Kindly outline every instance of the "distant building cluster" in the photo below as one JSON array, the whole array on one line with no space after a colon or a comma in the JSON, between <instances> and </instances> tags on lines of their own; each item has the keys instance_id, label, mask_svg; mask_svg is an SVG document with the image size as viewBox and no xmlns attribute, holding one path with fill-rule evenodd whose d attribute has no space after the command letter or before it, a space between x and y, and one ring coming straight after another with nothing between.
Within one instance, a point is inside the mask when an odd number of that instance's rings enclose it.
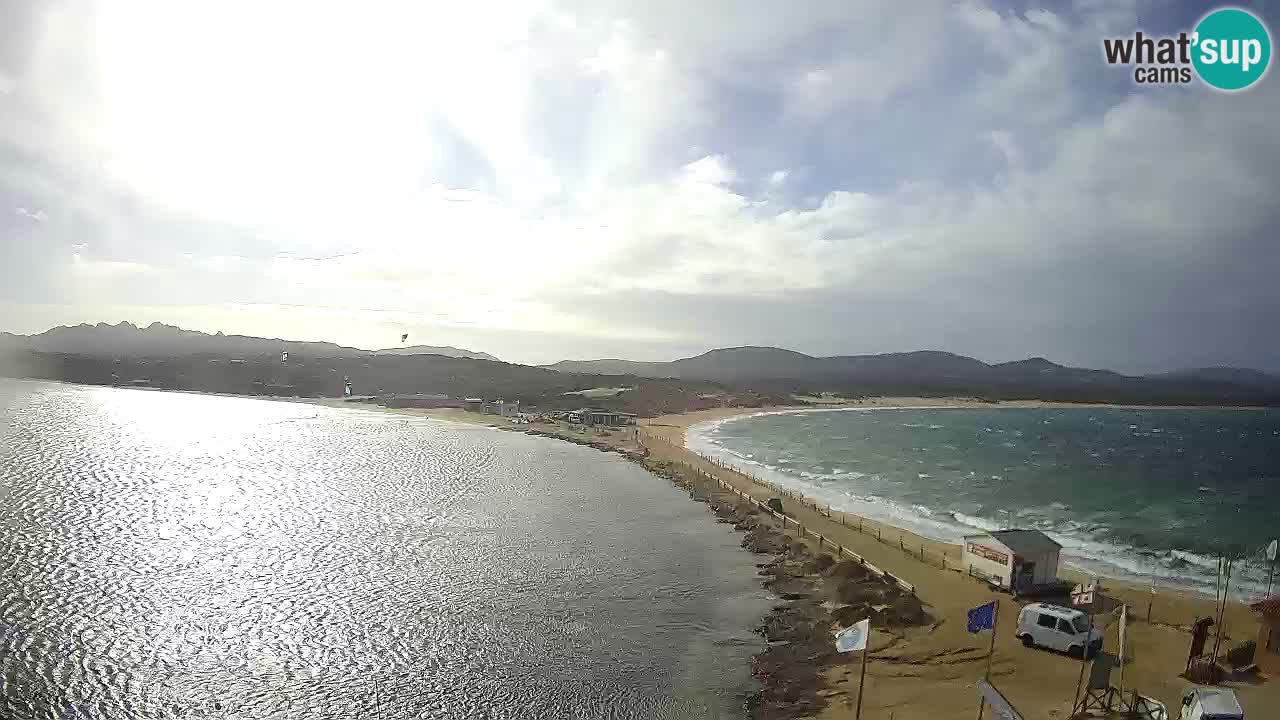
<instances>
[{"instance_id":1,"label":"distant building cluster","mask_svg":"<svg viewBox=\"0 0 1280 720\"><path fill-rule=\"evenodd\" d=\"M374 401L391 408L458 408L479 414L492 415L523 422L564 422L577 425L615 427L637 425L637 415L613 410L589 407L572 410L560 410L544 412L529 406L522 407L520 401L500 399L486 399L477 397L457 398L444 394L421 393L388 395L375 398L353 397L348 399L360 401Z\"/></svg>"},{"instance_id":2,"label":"distant building cluster","mask_svg":"<svg viewBox=\"0 0 1280 720\"><path fill-rule=\"evenodd\" d=\"M636 425L636 415L610 410L592 408L584 408L564 413L566 421L575 424L589 425L615 426Z\"/></svg>"},{"instance_id":3,"label":"distant building cluster","mask_svg":"<svg viewBox=\"0 0 1280 720\"><path fill-rule=\"evenodd\" d=\"M508 418L518 417L520 414L520 405L518 401L508 401L501 399L490 401L483 401L479 411L484 414L495 415Z\"/></svg>"}]
</instances>

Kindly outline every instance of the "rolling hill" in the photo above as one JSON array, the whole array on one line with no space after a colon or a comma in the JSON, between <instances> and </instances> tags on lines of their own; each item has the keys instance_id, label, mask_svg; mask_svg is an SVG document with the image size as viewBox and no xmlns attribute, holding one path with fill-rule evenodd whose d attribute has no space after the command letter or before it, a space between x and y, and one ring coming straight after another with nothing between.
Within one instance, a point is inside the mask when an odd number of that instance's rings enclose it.
<instances>
[{"instance_id":1,"label":"rolling hill","mask_svg":"<svg viewBox=\"0 0 1280 720\"><path fill-rule=\"evenodd\" d=\"M830 392L847 396L872 395L976 396L993 399L1029 399L1146 404L1251 404L1280 405L1280 385L1261 382L1258 376L1272 377L1263 373L1226 368L1151 376L1130 376L1111 371L1063 366L1041 357L992 365L969 357L941 351L935 351L820 357L772 347L740 347L713 350L698 356L667 362L635 362L620 360L564 361L544 367L562 372L596 372L750 385L802 394Z\"/></svg>"},{"instance_id":2,"label":"rolling hill","mask_svg":"<svg viewBox=\"0 0 1280 720\"><path fill-rule=\"evenodd\" d=\"M450 347L414 346L371 351L324 342L303 342L240 335L210 334L155 322L145 327L139 327L127 321L116 324L99 323L95 325L58 326L42 333L31 335L0 334L0 349L23 349L38 352L110 357L133 356L170 357L198 354L217 354L248 357L260 355L273 355L285 351L319 357L357 357L371 354L386 355L413 355L426 354L494 361L496 357L488 354Z\"/></svg>"},{"instance_id":3,"label":"rolling hill","mask_svg":"<svg viewBox=\"0 0 1280 720\"><path fill-rule=\"evenodd\" d=\"M462 358L500 362L498 358L488 353L472 351L448 346L436 346L418 345L408 347L390 348L371 351L376 355L438 355L447 357Z\"/></svg>"},{"instance_id":4,"label":"rolling hill","mask_svg":"<svg viewBox=\"0 0 1280 720\"><path fill-rule=\"evenodd\" d=\"M670 362L638 362L622 360L566 361L542 368L502 362L487 354L445 347L417 346L371 351L332 344L196 332L158 323L143 328L122 323L60 327L32 336L0 334L0 375L99 384L265 395L338 396L347 377L358 395L426 393L513 399L546 407L573 407L584 403L582 392L602 388L631 388L605 398L592 398L592 404L644 413L677 411L722 405L793 404L795 397L831 393L845 397L880 396L973 397L990 400L1035 399L1074 402L1167 405L1280 405L1280 384L1275 375L1237 368L1204 368L1150 376L1130 376L1106 370L1067 367L1041 357L996 364L942 351L816 357L785 349L768 347L725 348Z\"/></svg>"}]
</instances>

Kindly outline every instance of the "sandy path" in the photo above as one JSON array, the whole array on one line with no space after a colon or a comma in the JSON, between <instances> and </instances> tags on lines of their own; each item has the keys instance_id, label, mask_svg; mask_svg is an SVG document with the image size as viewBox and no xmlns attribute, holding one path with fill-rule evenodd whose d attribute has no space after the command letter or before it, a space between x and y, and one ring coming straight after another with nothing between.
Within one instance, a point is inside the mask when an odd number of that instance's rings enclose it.
<instances>
[{"instance_id":1,"label":"sandy path","mask_svg":"<svg viewBox=\"0 0 1280 720\"><path fill-rule=\"evenodd\" d=\"M1047 651L1024 648L1012 633L1018 605L1011 596L995 592L959 571L960 546L928 540L905 530L852 515L830 514L784 499L787 514L916 586L917 594L943 623L935 629L912 631L884 652L873 653L868 669L868 690L864 700L864 717L948 719L976 717L974 681L982 674L983 663L973 659L975 647L984 653L990 637L969 635L964 627L966 610L1000 597L1002 617L993 667L994 682L1027 717L1066 718L1077 680L1080 662ZM1136 658L1125 668L1125 686L1163 701L1176 718L1181 692L1190 683L1177 676L1184 669L1190 640L1189 627L1195 618L1214 614L1212 599L1162 589L1153 597L1146 588L1104 579L1105 595L1130 606L1129 643ZM689 461L762 500L777 494L747 476L706 462L683 447L685 429L696 423L744 414L744 409L720 409L652 419L640 429L646 437L663 441L648 443L654 456ZM1255 684L1232 684L1251 717L1266 717L1280 707L1280 680ZM856 663L832 672L836 695L822 717L852 718L858 680ZM1257 619L1247 607L1234 603L1227 609L1225 647L1257 636ZM861 407L984 406L959 400L946 403L930 399L880 398ZM1110 623L1105 647L1112 653L1118 650L1114 618L1103 617L1099 624ZM1086 578L1066 567L1060 575L1075 582ZM1150 602L1153 622L1145 622Z\"/></svg>"},{"instance_id":2,"label":"sandy path","mask_svg":"<svg viewBox=\"0 0 1280 720\"><path fill-rule=\"evenodd\" d=\"M806 526L916 586L917 594L941 624L890 636L883 649L874 650L868 668L863 717L932 720L968 720L977 716L975 682L982 674L990 635L970 635L965 628L965 611L998 597L1002 613L993 666L993 681L1027 718L1066 719L1079 672L1079 661L1042 650L1025 648L1012 636L1018 605L1008 594L997 593L958 570L960 547L923 538L911 532L854 515L830 514L784 498L785 512ZM1162 590L1153 599L1147 589L1116 581L1104 581L1105 595L1132 608L1129 637L1136 656L1125 669L1125 686L1163 701L1176 718L1181 691L1190 684L1178 676L1184 668L1190 639L1188 628L1196 617L1213 615L1212 599ZM762 501L777 494L744 475L712 464L683 447L687 428L700 422L785 408L760 409L724 408L642 420L640 435L653 459L690 463ZM855 662L828 670L829 704L820 718L853 718L859 665ZM1280 705L1280 679L1253 684L1232 683L1251 719L1271 717ZM638 451L634 434L627 430L584 432L553 423L511 427ZM854 407L992 407L985 403L965 399L875 398L848 405ZM1257 620L1247 607L1234 603L1228 608L1224 648L1257 635ZM512 425L502 419L456 410L403 410L369 407L376 410L503 427ZM1099 624L1108 624L1106 650L1117 651L1115 622L1102 615ZM999 404L1003 407L1045 407L1051 404L1031 401ZM1085 579L1067 568L1060 574L1075 581ZM1148 602L1152 603L1152 623L1146 622ZM885 639L879 637L871 646L878 649Z\"/></svg>"}]
</instances>

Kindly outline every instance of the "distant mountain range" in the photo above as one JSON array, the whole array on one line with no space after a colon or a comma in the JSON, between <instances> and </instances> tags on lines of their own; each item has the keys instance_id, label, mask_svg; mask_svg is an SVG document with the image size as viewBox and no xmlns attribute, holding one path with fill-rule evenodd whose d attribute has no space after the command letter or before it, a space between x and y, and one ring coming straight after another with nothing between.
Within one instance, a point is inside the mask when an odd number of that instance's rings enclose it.
<instances>
[{"instance_id":1,"label":"distant mountain range","mask_svg":"<svg viewBox=\"0 0 1280 720\"><path fill-rule=\"evenodd\" d=\"M579 391L603 388L632 388L595 404L638 411L670 411L735 403L792 403L798 397L829 393L847 397L880 396L971 397L989 400L1035 399L1074 402L1168 405L1280 405L1280 375L1240 368L1208 367L1144 376L1064 366L1041 357L992 365L966 356L937 351L819 357L773 347L730 347L671 362L639 362L623 360L563 361L543 368L505 363L487 354L449 347L417 346L371 351L332 344L196 332L154 322L143 329L129 323L58 327L29 337L0 332L0 375L101 384L121 384L221 392L291 395L333 395L341 392L342 378L350 377L357 394L422 393L514 398L548 407L582 402ZM287 364L281 362L280 352L289 352Z\"/></svg>"},{"instance_id":2,"label":"distant mountain range","mask_svg":"<svg viewBox=\"0 0 1280 720\"><path fill-rule=\"evenodd\" d=\"M639 362L620 360L562 361L545 367L562 372L624 375L743 384L786 385L805 392L829 391L855 394L972 395L994 398L1032 398L1074 401L1176 403L1199 404L1216 402L1273 404L1280 401L1280 376L1254 370L1231 368L1206 368L1145 376L1128 376L1113 371L1066 367L1040 357L992 365L966 356L937 351L818 357L774 347L740 347L713 350L698 356L667 362Z\"/></svg>"},{"instance_id":3,"label":"distant mountain range","mask_svg":"<svg viewBox=\"0 0 1280 720\"><path fill-rule=\"evenodd\" d=\"M1147 377L1178 381L1197 381L1220 382L1280 390L1280 374L1271 373L1250 369L1219 366L1215 366L1148 375Z\"/></svg>"},{"instance_id":4,"label":"distant mountain range","mask_svg":"<svg viewBox=\"0 0 1280 720\"><path fill-rule=\"evenodd\" d=\"M488 353L478 352L446 346L436 346L418 345L406 347L392 348L373 351L375 355L439 355L448 357L463 358L501 362L498 358Z\"/></svg>"},{"instance_id":5,"label":"distant mountain range","mask_svg":"<svg viewBox=\"0 0 1280 720\"><path fill-rule=\"evenodd\" d=\"M195 332L157 323L143 328L125 323L55 328L33 336L0 334L0 376L110 386L286 397L341 397L348 380L356 396L377 396L442 394L455 398L474 397L511 400L545 409L579 408L585 403L584 392L603 387L626 389L607 396L590 395L592 405L650 416L723 406L757 407L792 402L788 395L760 393L749 388L728 388L712 382L570 374L542 368L501 362L490 355L446 347L417 346L371 351L337 345Z\"/></svg>"},{"instance_id":6,"label":"distant mountain range","mask_svg":"<svg viewBox=\"0 0 1280 720\"><path fill-rule=\"evenodd\" d=\"M354 357L368 355L409 355L426 354L494 361L499 360L490 354L451 347L415 346L371 351L324 342L301 342L239 335L209 334L155 322L142 328L126 321L115 325L100 323L93 325L59 326L39 334L29 335L0 334L0 349L22 349L39 352L112 357L130 356L173 357L200 354L211 354L248 357L278 353L284 351L316 357Z\"/></svg>"}]
</instances>

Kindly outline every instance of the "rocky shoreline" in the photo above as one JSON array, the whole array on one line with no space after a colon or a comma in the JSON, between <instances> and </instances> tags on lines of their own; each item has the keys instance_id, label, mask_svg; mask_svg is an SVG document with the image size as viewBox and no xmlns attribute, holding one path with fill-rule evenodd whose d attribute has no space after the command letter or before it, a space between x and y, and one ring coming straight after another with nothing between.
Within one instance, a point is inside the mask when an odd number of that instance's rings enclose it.
<instances>
[{"instance_id":1,"label":"rocky shoreline","mask_svg":"<svg viewBox=\"0 0 1280 720\"><path fill-rule=\"evenodd\" d=\"M873 574L853 560L840 560L815 548L811 542L791 536L775 518L720 486L717 480L680 463L654 460L645 449L625 448L605 440L588 440L539 429L505 428L561 440L607 452L617 452L686 491L692 499L707 504L720 522L732 524L742 535L741 547L762 557L757 566L762 586L779 598L755 629L768 645L752 659L752 674L762 686L744 703L749 717L771 720L811 716L821 711L830 699L845 692L827 686L825 673L836 666L859 663L858 654L846 655L835 652L834 632L870 616L881 637L888 636L893 645L893 631L934 622L917 597ZM887 647L878 641L872 643L872 653Z\"/></svg>"},{"instance_id":2,"label":"rocky shoreline","mask_svg":"<svg viewBox=\"0 0 1280 720\"><path fill-rule=\"evenodd\" d=\"M721 487L715 479L676 463L642 461L650 471L685 489L694 500L706 503L722 522L731 523L743 534L742 547L765 558L757 564L763 587L776 595L780 602L772 606L755 630L769 645L754 657L752 671L762 687L748 700L749 717L771 719L809 716L821 711L831 697L844 692L827 687L823 672L835 666L860 662L857 657L835 652L834 631L869 617L880 631L929 624L932 620L917 597L876 576L852 560L838 560L828 553L815 550L811 542L788 535L776 519Z\"/></svg>"}]
</instances>

